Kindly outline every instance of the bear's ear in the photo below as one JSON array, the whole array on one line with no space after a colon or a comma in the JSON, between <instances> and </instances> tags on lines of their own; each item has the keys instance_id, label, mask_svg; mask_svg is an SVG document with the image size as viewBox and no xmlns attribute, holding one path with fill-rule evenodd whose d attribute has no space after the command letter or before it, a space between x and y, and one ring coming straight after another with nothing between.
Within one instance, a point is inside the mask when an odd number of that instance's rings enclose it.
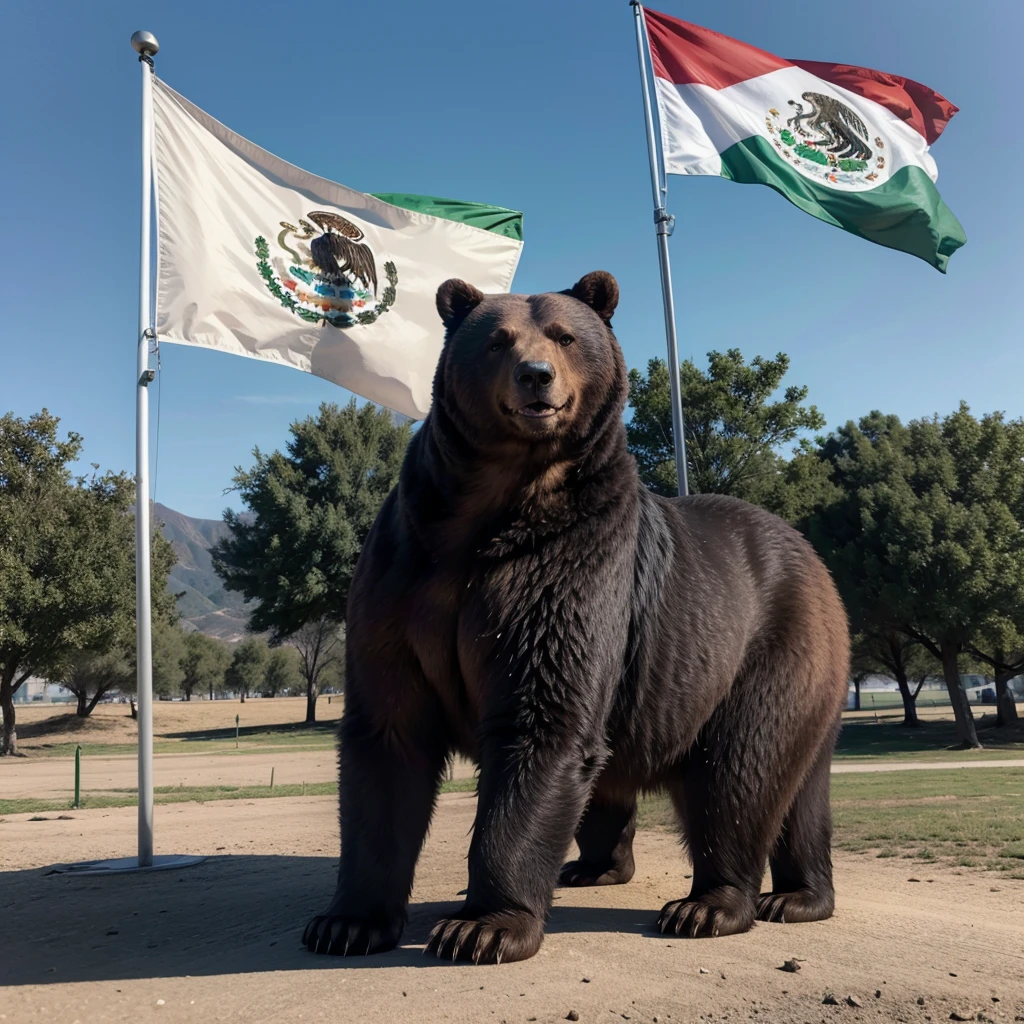
<instances>
[{"instance_id":1,"label":"bear's ear","mask_svg":"<svg viewBox=\"0 0 1024 1024\"><path fill-rule=\"evenodd\" d=\"M484 298L483 294L473 286L459 279L449 279L439 286L436 296L436 304L438 312L448 332L456 330L466 317Z\"/></svg>"},{"instance_id":2,"label":"bear's ear","mask_svg":"<svg viewBox=\"0 0 1024 1024\"><path fill-rule=\"evenodd\" d=\"M590 306L605 323L610 323L619 299L619 290L615 278L607 271L595 271L581 278L569 291L570 295Z\"/></svg>"}]
</instances>

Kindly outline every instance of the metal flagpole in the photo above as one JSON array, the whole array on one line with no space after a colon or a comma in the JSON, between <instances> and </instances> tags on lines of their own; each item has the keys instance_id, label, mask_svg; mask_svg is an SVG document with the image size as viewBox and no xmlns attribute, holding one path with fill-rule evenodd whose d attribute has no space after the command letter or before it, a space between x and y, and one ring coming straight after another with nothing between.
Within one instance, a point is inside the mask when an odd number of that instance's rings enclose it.
<instances>
[{"instance_id":1,"label":"metal flagpole","mask_svg":"<svg viewBox=\"0 0 1024 1024\"><path fill-rule=\"evenodd\" d=\"M668 242L674 226L674 218L666 212L664 204L667 185L663 179L662 164L655 135L648 76L650 53L643 7L639 0L629 0L634 13L638 54L647 136L662 289L663 296L672 410L673 436L679 495L688 495L688 481L680 375Z\"/></svg>"},{"instance_id":2,"label":"metal flagpole","mask_svg":"<svg viewBox=\"0 0 1024 1024\"><path fill-rule=\"evenodd\" d=\"M149 422L148 387L155 375L149 364L149 345L156 338L151 319L151 204L154 184L152 171L153 137L152 95L153 57L159 50L158 40L150 32L138 31L131 36L132 46L139 55L142 72L142 175L139 314L136 377L136 607L138 709L138 857L82 862L58 866L54 873L90 875L173 869L201 863L203 856L166 855L154 856L153 823L154 794L153 787L152 655L151 614L151 539L149 469Z\"/></svg>"},{"instance_id":3,"label":"metal flagpole","mask_svg":"<svg viewBox=\"0 0 1024 1024\"><path fill-rule=\"evenodd\" d=\"M152 77L154 73L153 56L159 51L159 44L151 33L140 31L132 35L132 46L138 53L142 76L142 179L139 313L136 384L136 606L138 717L138 867L150 867L153 861L153 774L151 610L148 386L155 374L149 367L149 348L153 333L151 322L151 277L152 115Z\"/></svg>"}]
</instances>

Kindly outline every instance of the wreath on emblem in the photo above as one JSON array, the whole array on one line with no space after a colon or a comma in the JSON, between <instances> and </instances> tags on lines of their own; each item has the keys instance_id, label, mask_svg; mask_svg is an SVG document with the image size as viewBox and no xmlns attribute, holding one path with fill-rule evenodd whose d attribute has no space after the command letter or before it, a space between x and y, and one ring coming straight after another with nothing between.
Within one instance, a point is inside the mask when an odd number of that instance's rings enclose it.
<instances>
[{"instance_id":1,"label":"wreath on emblem","mask_svg":"<svg viewBox=\"0 0 1024 1024\"><path fill-rule=\"evenodd\" d=\"M765 122L767 133L778 152L804 174L831 184L860 185L873 186L886 166L883 138L876 136L873 141L874 150L869 142L870 133L858 113L835 97L815 92L803 92L801 101L789 100L788 105L793 108L793 115L783 122L781 112L773 107L766 113Z\"/></svg>"},{"instance_id":2,"label":"wreath on emblem","mask_svg":"<svg viewBox=\"0 0 1024 1024\"><path fill-rule=\"evenodd\" d=\"M397 295L398 274L394 262L386 261L383 265L387 285L379 292L375 257L359 227L335 212L314 211L296 225L281 221L277 244L287 256L272 257L267 239L261 235L254 240L257 268L268 290L284 307L309 323L345 328L372 324L392 307Z\"/></svg>"}]
</instances>

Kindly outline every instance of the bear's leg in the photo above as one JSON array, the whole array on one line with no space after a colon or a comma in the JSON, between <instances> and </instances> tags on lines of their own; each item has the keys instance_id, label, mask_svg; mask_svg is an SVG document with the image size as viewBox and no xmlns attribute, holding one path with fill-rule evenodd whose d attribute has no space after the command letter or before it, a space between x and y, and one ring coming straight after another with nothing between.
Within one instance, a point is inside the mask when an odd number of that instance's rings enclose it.
<instances>
[{"instance_id":1,"label":"bear's leg","mask_svg":"<svg viewBox=\"0 0 1024 1024\"><path fill-rule=\"evenodd\" d=\"M402 720L385 731L355 707L354 693L341 722L339 748L341 831L341 856L337 891L327 911L309 921L302 940L310 951L340 955L366 955L394 948L401 939L417 859L428 828L448 753L442 715L426 696L404 695Z\"/></svg>"},{"instance_id":2,"label":"bear's leg","mask_svg":"<svg viewBox=\"0 0 1024 1024\"><path fill-rule=\"evenodd\" d=\"M756 916L761 920L784 923L813 921L827 919L832 915L834 907L831 854L830 766L834 740L830 739L823 746L796 795L783 823L782 831L769 858L772 880L772 892L760 895Z\"/></svg>"},{"instance_id":3,"label":"bear's leg","mask_svg":"<svg viewBox=\"0 0 1024 1024\"><path fill-rule=\"evenodd\" d=\"M533 736L492 736L482 741L477 813L469 857L469 883L465 905L450 918L439 920L427 942L427 950L441 958L467 960L477 963L499 963L526 959L537 953L543 938L543 922L551 903L560 865L587 801L593 780L573 737L544 737L543 745Z\"/></svg>"},{"instance_id":4,"label":"bear's leg","mask_svg":"<svg viewBox=\"0 0 1024 1024\"><path fill-rule=\"evenodd\" d=\"M624 803L595 792L580 823L575 836L580 853L579 859L568 862L562 867L558 883L564 886L584 887L627 883L633 877L635 869L632 848L636 827L636 797Z\"/></svg>"},{"instance_id":5,"label":"bear's leg","mask_svg":"<svg viewBox=\"0 0 1024 1024\"><path fill-rule=\"evenodd\" d=\"M814 732L813 714L789 694L797 691L790 682L797 670L781 658L779 662L737 678L729 695L706 722L668 787L680 818L694 868L690 896L665 904L658 922L662 931L689 937L708 937L746 932L755 922L759 892L769 852L780 832L784 815L818 745L806 750L807 738ZM764 698L779 690L786 698Z\"/></svg>"}]
</instances>

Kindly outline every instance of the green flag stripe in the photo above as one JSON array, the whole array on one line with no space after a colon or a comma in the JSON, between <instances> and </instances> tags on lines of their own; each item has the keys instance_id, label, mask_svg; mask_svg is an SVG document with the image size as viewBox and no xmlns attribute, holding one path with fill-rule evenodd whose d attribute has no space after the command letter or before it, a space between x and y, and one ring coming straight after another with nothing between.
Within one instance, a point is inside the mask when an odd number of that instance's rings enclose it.
<instances>
[{"instance_id":1,"label":"green flag stripe","mask_svg":"<svg viewBox=\"0 0 1024 1024\"><path fill-rule=\"evenodd\" d=\"M469 225L518 241L523 239L522 223L523 219L522 213L504 208L477 203L426 196L392 193L372 194L380 200L402 208Z\"/></svg>"},{"instance_id":2,"label":"green flag stripe","mask_svg":"<svg viewBox=\"0 0 1024 1024\"><path fill-rule=\"evenodd\" d=\"M768 185L804 211L819 219L881 245L913 254L945 273L949 256L967 241L962 227L942 200L933 183L924 170L915 166L906 166L896 171L888 181L871 191L851 192L836 190L815 183L801 174L773 150L767 141L759 137L750 137L722 152L723 176L740 183Z\"/></svg>"}]
</instances>

